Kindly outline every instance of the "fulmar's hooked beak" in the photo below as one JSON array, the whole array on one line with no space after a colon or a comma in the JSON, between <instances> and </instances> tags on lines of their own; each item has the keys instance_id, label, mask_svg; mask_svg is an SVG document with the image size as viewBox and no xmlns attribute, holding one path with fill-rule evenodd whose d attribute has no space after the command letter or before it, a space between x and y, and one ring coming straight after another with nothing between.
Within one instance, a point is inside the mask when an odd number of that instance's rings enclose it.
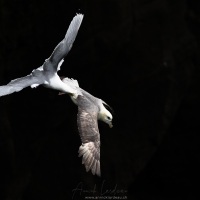
<instances>
[{"instance_id":1,"label":"fulmar's hooked beak","mask_svg":"<svg viewBox=\"0 0 200 200\"><path fill-rule=\"evenodd\" d=\"M110 122L109 125L110 128L114 127L113 126L112 122Z\"/></svg>"},{"instance_id":2,"label":"fulmar's hooked beak","mask_svg":"<svg viewBox=\"0 0 200 200\"><path fill-rule=\"evenodd\" d=\"M62 95L67 94L63 92L59 92L58 95Z\"/></svg>"}]
</instances>

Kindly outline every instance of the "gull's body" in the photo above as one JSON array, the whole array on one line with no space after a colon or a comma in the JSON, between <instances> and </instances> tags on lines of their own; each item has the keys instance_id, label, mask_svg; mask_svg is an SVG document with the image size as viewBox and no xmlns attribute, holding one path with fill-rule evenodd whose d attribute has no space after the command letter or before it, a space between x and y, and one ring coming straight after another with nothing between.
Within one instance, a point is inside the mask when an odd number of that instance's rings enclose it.
<instances>
[{"instance_id":1,"label":"gull's body","mask_svg":"<svg viewBox=\"0 0 200 200\"><path fill-rule=\"evenodd\" d=\"M72 93L74 92L71 87L70 87L62 82L60 78L57 74L57 71L60 70L60 67L64 60L64 57L67 55L71 48L76 37L81 24L83 18L83 14L77 14L73 19L68 29L64 39L57 45L52 54L49 58L45 60L44 64L40 67L34 70L33 70L31 74L27 76L13 80L9 83L7 85L1 86L0 87L0 96L11 94L11 93L20 91L24 88L29 86L33 87L37 87L38 85L42 85L46 87L61 91L63 92Z\"/></svg>"},{"instance_id":2,"label":"gull's body","mask_svg":"<svg viewBox=\"0 0 200 200\"><path fill-rule=\"evenodd\" d=\"M78 82L75 80L67 78L64 78L62 81L68 85L76 93L70 94L72 100L78 107L77 123L82 143L79 149L79 156L83 156L82 162L85 166L87 171L91 170L92 174L100 176L101 175L100 164L100 137L97 120L101 120L108 124L112 128L112 116L110 112L106 109L104 105L108 105L104 101L100 99L95 97L79 87Z\"/></svg>"}]
</instances>

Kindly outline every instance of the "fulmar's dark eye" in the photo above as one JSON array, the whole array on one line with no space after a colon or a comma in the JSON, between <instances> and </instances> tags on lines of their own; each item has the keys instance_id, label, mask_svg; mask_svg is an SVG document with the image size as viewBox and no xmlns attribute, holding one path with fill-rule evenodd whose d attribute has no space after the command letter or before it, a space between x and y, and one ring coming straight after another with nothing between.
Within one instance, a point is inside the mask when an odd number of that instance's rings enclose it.
<instances>
[{"instance_id":1,"label":"fulmar's dark eye","mask_svg":"<svg viewBox=\"0 0 200 200\"><path fill-rule=\"evenodd\" d=\"M107 118L110 122L111 118L108 116L107 117Z\"/></svg>"}]
</instances>

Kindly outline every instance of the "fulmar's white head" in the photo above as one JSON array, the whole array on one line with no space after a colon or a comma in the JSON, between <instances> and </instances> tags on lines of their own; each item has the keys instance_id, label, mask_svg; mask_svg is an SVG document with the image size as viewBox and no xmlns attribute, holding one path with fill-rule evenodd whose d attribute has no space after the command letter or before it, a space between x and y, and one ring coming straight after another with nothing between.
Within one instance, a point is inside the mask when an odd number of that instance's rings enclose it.
<instances>
[{"instance_id":1,"label":"fulmar's white head","mask_svg":"<svg viewBox=\"0 0 200 200\"><path fill-rule=\"evenodd\" d=\"M112 122L112 118L113 120L112 114L106 109L104 105L109 106L107 107L111 107L103 101L102 100L101 108L100 106L100 111L98 115L98 119L108 124L111 129L113 127Z\"/></svg>"}]
</instances>

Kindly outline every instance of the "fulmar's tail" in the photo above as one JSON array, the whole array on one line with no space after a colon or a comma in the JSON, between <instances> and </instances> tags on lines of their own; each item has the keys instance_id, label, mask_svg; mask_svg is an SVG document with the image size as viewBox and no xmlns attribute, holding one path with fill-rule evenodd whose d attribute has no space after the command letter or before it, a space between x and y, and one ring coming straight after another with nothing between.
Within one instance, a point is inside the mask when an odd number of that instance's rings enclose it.
<instances>
[{"instance_id":1,"label":"fulmar's tail","mask_svg":"<svg viewBox=\"0 0 200 200\"><path fill-rule=\"evenodd\" d=\"M79 87L78 81L74 79L72 79L65 77L67 78L62 79L62 81L74 89L77 89L75 88Z\"/></svg>"}]
</instances>

